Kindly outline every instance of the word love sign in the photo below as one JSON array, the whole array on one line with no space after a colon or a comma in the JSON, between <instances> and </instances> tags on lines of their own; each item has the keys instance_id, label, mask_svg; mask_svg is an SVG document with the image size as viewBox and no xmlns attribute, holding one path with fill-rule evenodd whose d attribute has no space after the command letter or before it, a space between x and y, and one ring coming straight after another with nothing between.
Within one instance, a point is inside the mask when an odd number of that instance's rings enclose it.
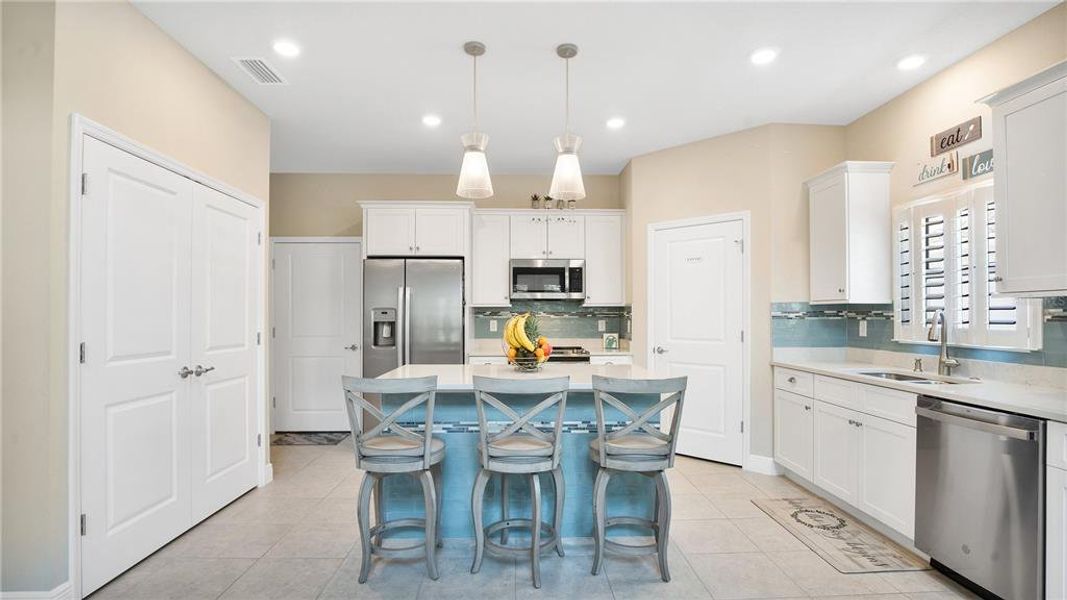
<instances>
[{"instance_id":1,"label":"word love sign","mask_svg":"<svg viewBox=\"0 0 1067 600\"><path fill-rule=\"evenodd\" d=\"M963 158L963 168L962 175L964 180L970 179L985 175L993 172L994 165L993 156L993 150L991 149L969 156Z\"/></svg>"},{"instance_id":2,"label":"word love sign","mask_svg":"<svg viewBox=\"0 0 1067 600\"><path fill-rule=\"evenodd\" d=\"M944 156L936 157L927 161L918 162L918 171L915 186L941 178L959 172L958 153L952 152Z\"/></svg>"},{"instance_id":3,"label":"word love sign","mask_svg":"<svg viewBox=\"0 0 1067 600\"><path fill-rule=\"evenodd\" d=\"M977 140L982 137L982 129L981 116L978 116L949 129L931 136L930 141L931 149L930 156L935 157L960 146Z\"/></svg>"}]
</instances>

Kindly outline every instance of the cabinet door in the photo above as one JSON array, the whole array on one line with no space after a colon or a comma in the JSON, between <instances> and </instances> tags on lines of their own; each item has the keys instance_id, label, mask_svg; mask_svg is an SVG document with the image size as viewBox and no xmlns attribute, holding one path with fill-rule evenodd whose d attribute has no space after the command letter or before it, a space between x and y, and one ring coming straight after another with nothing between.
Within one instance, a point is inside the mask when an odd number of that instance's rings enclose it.
<instances>
[{"instance_id":1,"label":"cabinet door","mask_svg":"<svg viewBox=\"0 0 1067 600\"><path fill-rule=\"evenodd\" d=\"M510 217L510 233L511 259L542 259L547 258L547 233L545 221L546 217L533 215L515 215Z\"/></svg>"},{"instance_id":2,"label":"cabinet door","mask_svg":"<svg viewBox=\"0 0 1067 600\"><path fill-rule=\"evenodd\" d=\"M585 216L585 265L586 306L595 305L617 306L624 304L623 239L623 217L619 215Z\"/></svg>"},{"instance_id":3,"label":"cabinet door","mask_svg":"<svg viewBox=\"0 0 1067 600\"><path fill-rule=\"evenodd\" d=\"M475 214L473 218L472 289L472 304L476 306L510 306L509 288L510 220L509 215L493 214Z\"/></svg>"},{"instance_id":4,"label":"cabinet door","mask_svg":"<svg viewBox=\"0 0 1067 600\"><path fill-rule=\"evenodd\" d=\"M910 539L914 537L915 492L916 470L916 432L915 428L881 418L858 414L855 419L861 423L861 453L858 495L858 507L869 515L878 519Z\"/></svg>"},{"instance_id":5,"label":"cabinet door","mask_svg":"<svg viewBox=\"0 0 1067 600\"><path fill-rule=\"evenodd\" d=\"M466 255L467 221L469 214L468 210L457 208L420 208L415 210L416 232L415 245L417 254L421 256L462 256Z\"/></svg>"},{"instance_id":6,"label":"cabinet door","mask_svg":"<svg viewBox=\"0 0 1067 600\"><path fill-rule=\"evenodd\" d=\"M812 405L814 400L781 390L776 390L774 398L774 456L778 463L808 480L812 479L813 445L814 426Z\"/></svg>"},{"instance_id":7,"label":"cabinet door","mask_svg":"<svg viewBox=\"0 0 1067 600\"><path fill-rule=\"evenodd\" d=\"M810 292L812 303L843 301L847 300L848 245L847 228L847 174L810 192Z\"/></svg>"},{"instance_id":8,"label":"cabinet door","mask_svg":"<svg viewBox=\"0 0 1067 600\"><path fill-rule=\"evenodd\" d=\"M1062 234L1067 228L1067 180L1064 176L1064 166L1067 162L1067 79L1061 79L996 107L994 114L994 137L996 162L995 195L997 202L997 275L1003 279L998 286L999 291L1009 293L1041 293L1067 289L1067 238Z\"/></svg>"},{"instance_id":9,"label":"cabinet door","mask_svg":"<svg viewBox=\"0 0 1067 600\"><path fill-rule=\"evenodd\" d=\"M632 365L632 355L599 355L599 356L590 356L590 364L595 365Z\"/></svg>"},{"instance_id":10,"label":"cabinet door","mask_svg":"<svg viewBox=\"0 0 1067 600\"><path fill-rule=\"evenodd\" d=\"M856 426L858 413L816 400L814 408L814 449L813 476L815 484L823 488L849 504L856 505L860 438L860 427Z\"/></svg>"},{"instance_id":11,"label":"cabinet door","mask_svg":"<svg viewBox=\"0 0 1067 600\"><path fill-rule=\"evenodd\" d=\"M585 255L585 217L570 215L555 215L547 218L548 224L548 243L547 250L549 258L558 259L583 259Z\"/></svg>"},{"instance_id":12,"label":"cabinet door","mask_svg":"<svg viewBox=\"0 0 1067 600\"><path fill-rule=\"evenodd\" d=\"M413 255L415 251L416 225L415 210L408 208L375 208L365 210L364 235L368 256L400 256Z\"/></svg>"},{"instance_id":13,"label":"cabinet door","mask_svg":"<svg viewBox=\"0 0 1067 600\"><path fill-rule=\"evenodd\" d=\"M1046 598L1067 598L1067 471L1049 466L1046 471L1047 498L1046 507Z\"/></svg>"}]
</instances>

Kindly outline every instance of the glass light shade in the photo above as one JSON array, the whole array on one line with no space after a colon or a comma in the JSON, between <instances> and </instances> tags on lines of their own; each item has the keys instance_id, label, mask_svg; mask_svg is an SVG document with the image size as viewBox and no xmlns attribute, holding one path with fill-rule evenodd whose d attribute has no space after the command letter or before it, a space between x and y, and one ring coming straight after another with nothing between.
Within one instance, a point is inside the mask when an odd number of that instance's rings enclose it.
<instances>
[{"instance_id":1,"label":"glass light shade","mask_svg":"<svg viewBox=\"0 0 1067 600\"><path fill-rule=\"evenodd\" d=\"M494 193L487 162L485 150L488 140L488 135L478 132L471 132L461 136L461 140L465 150L462 162L456 193L460 197L470 199L482 199L492 197Z\"/></svg>"},{"instance_id":2,"label":"glass light shade","mask_svg":"<svg viewBox=\"0 0 1067 600\"><path fill-rule=\"evenodd\" d=\"M573 134L568 133L562 136L555 138L554 143L558 153L549 193L551 197L566 201L585 199L586 194L577 152L582 142L581 137Z\"/></svg>"}]
</instances>

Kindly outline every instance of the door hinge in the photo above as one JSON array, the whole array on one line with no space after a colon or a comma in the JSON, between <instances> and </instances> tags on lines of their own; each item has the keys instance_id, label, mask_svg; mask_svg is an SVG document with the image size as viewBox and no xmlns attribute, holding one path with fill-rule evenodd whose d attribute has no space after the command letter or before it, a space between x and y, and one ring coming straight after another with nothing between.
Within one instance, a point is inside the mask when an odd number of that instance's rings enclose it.
<instances>
[{"instance_id":1,"label":"door hinge","mask_svg":"<svg viewBox=\"0 0 1067 600\"><path fill-rule=\"evenodd\" d=\"M275 327L272 326L271 329L271 337L272 339L276 337L276 331Z\"/></svg>"},{"instance_id":2,"label":"door hinge","mask_svg":"<svg viewBox=\"0 0 1067 600\"><path fill-rule=\"evenodd\" d=\"M256 343L257 345L261 345L261 332L258 332L257 330L256 337Z\"/></svg>"},{"instance_id":3,"label":"door hinge","mask_svg":"<svg viewBox=\"0 0 1067 600\"><path fill-rule=\"evenodd\" d=\"M257 434L257 447L262 447L262 434Z\"/></svg>"},{"instance_id":4,"label":"door hinge","mask_svg":"<svg viewBox=\"0 0 1067 600\"><path fill-rule=\"evenodd\" d=\"M739 240L735 240L735 245L736 243L739 248L740 252L743 254L744 252L745 244L743 239L737 239Z\"/></svg>"},{"instance_id":5,"label":"door hinge","mask_svg":"<svg viewBox=\"0 0 1067 600\"><path fill-rule=\"evenodd\" d=\"M86 516L84 513L80 515L80 535L85 537L87 528L86 525Z\"/></svg>"},{"instance_id":6,"label":"door hinge","mask_svg":"<svg viewBox=\"0 0 1067 600\"><path fill-rule=\"evenodd\" d=\"M81 175L80 188L81 186L81 195L84 196L87 194L88 175L85 171Z\"/></svg>"},{"instance_id":7,"label":"door hinge","mask_svg":"<svg viewBox=\"0 0 1067 600\"><path fill-rule=\"evenodd\" d=\"M84 341L79 344L79 363L83 365L86 361L86 346Z\"/></svg>"},{"instance_id":8,"label":"door hinge","mask_svg":"<svg viewBox=\"0 0 1067 600\"><path fill-rule=\"evenodd\" d=\"M272 408L276 409L276 397L272 397Z\"/></svg>"},{"instance_id":9,"label":"door hinge","mask_svg":"<svg viewBox=\"0 0 1067 600\"><path fill-rule=\"evenodd\" d=\"M740 341L743 343L745 340L745 334L744 330L741 330L740 335Z\"/></svg>"},{"instance_id":10,"label":"door hinge","mask_svg":"<svg viewBox=\"0 0 1067 600\"><path fill-rule=\"evenodd\" d=\"M261 245L262 243L262 232L257 232L257 245Z\"/></svg>"},{"instance_id":11,"label":"door hinge","mask_svg":"<svg viewBox=\"0 0 1067 600\"><path fill-rule=\"evenodd\" d=\"M740 426L740 432L743 433L744 433L744 422L742 419Z\"/></svg>"},{"instance_id":12,"label":"door hinge","mask_svg":"<svg viewBox=\"0 0 1067 600\"><path fill-rule=\"evenodd\" d=\"M275 259L272 258L271 261L271 269L273 270L275 267Z\"/></svg>"}]
</instances>

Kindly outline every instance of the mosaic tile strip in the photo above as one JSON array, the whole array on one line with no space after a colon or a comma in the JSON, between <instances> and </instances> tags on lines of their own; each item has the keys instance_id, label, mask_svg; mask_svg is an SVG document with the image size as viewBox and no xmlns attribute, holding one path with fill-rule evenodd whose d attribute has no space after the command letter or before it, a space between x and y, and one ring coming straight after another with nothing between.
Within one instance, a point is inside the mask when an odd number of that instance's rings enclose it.
<instances>
[{"instance_id":1,"label":"mosaic tile strip","mask_svg":"<svg viewBox=\"0 0 1067 600\"><path fill-rule=\"evenodd\" d=\"M630 314L629 307L585 307L578 301L515 301L511 307L491 308L477 308L473 310L475 339L489 339L499 337L505 320L516 314L530 312L539 318L542 333L547 337L586 338L598 338L604 333L618 333L624 338L629 330ZM498 332L490 332L490 323L493 319L497 321ZM605 331L599 331L599 324L601 320L605 321Z\"/></svg>"}]
</instances>

